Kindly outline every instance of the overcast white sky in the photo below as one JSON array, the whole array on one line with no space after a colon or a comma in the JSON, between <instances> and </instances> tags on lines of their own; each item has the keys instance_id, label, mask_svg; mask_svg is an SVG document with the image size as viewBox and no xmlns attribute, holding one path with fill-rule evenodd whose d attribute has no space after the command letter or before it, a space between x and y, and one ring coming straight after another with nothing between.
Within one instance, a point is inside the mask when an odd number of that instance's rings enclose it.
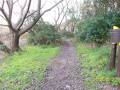
<instances>
[{"instance_id":1,"label":"overcast white sky","mask_svg":"<svg viewBox=\"0 0 120 90\"><path fill-rule=\"evenodd\" d=\"M57 11L56 13L54 12L58 9L55 8L54 9L47 13L43 16L44 20L49 22L54 23L54 19L52 19L56 17L54 16L57 16L57 13L56 15ZM69 5L69 7L72 7L76 8L75 4L76 0L70 0ZM47 8L51 5L53 5L53 3L55 0L47 0L48 2L45 7L46 8ZM77 0L79 3L78 4L83 2L83 0ZM64 0L64 5L66 2L66 0ZM57 1L59 0L56 0ZM67 1L68 1L69 0L67 0Z\"/></svg>"},{"instance_id":2,"label":"overcast white sky","mask_svg":"<svg viewBox=\"0 0 120 90\"><path fill-rule=\"evenodd\" d=\"M54 23L54 18L56 15L55 10L56 12L56 8L55 8L51 11L46 13L43 17L44 20L51 23ZM43 8L43 12L46 8L47 9L53 5L55 4L53 3L60 1L58 0L42 0L42 4L44 7ZM15 15L13 15L13 22L16 22L19 16L19 12L20 10L17 4L16 5L14 8ZM32 6L31 9L36 9L37 4L37 0L33 0L32 2ZM69 6L72 7L70 6L75 7L75 2L76 0L71 0L70 1ZM21 5L24 5L22 4L26 1L24 0L19 0ZM3 20L3 19L0 18L0 23L5 23ZM78 4L83 2L83 0L78 0L76 1L78 1ZM65 5L66 1L67 0L64 0L63 4L64 3ZM1 3L2 0L0 0ZM7 8L6 9L7 11Z\"/></svg>"}]
</instances>

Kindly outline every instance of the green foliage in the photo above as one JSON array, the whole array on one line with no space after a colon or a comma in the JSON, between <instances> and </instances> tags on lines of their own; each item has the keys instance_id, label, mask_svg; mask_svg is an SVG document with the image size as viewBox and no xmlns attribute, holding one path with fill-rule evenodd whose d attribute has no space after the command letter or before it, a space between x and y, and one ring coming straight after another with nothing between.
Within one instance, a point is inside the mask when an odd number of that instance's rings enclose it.
<instances>
[{"instance_id":1,"label":"green foliage","mask_svg":"<svg viewBox=\"0 0 120 90\"><path fill-rule=\"evenodd\" d=\"M90 85L87 87L92 87L92 88L96 86L95 84L101 83L100 84L106 83L109 84L116 86L116 85L120 85L120 78L117 77L116 72L115 70L109 71L107 70L108 66L107 68L109 62L110 52L110 48L106 47L94 48L87 47L89 46L86 44L80 43L77 48L78 55L80 59L80 62L83 68L83 72L82 70L84 76L85 76L86 79L85 80L88 85ZM94 82L94 86L93 84Z\"/></svg>"},{"instance_id":2,"label":"green foliage","mask_svg":"<svg viewBox=\"0 0 120 90\"><path fill-rule=\"evenodd\" d=\"M24 88L31 83L33 79L35 79L39 81L43 79L44 73L47 67L49 62L50 62L49 60L55 56L58 52L58 48L54 47L55 48L48 46L45 48L38 46L30 46L26 48L25 49L23 52L16 53L12 56L10 56L5 60L1 63L0 68L0 90L23 90L23 88Z\"/></svg>"},{"instance_id":3,"label":"green foliage","mask_svg":"<svg viewBox=\"0 0 120 90\"><path fill-rule=\"evenodd\" d=\"M105 43L109 38L109 27L108 23L104 20L104 17L99 17L101 16L97 17L96 17L84 20L84 21L79 23L78 25L78 29L79 29L76 33L77 36L79 40L80 40L91 43L95 43L97 45L101 45Z\"/></svg>"},{"instance_id":4,"label":"green foliage","mask_svg":"<svg viewBox=\"0 0 120 90\"><path fill-rule=\"evenodd\" d=\"M49 44L60 44L61 42L61 36L57 31L54 26L48 23L46 23L42 21L38 22L40 23L37 23L33 29L29 34L29 42L35 44L33 45L46 44L48 45Z\"/></svg>"},{"instance_id":5,"label":"green foliage","mask_svg":"<svg viewBox=\"0 0 120 90\"><path fill-rule=\"evenodd\" d=\"M115 25L119 27L120 27L120 12L118 11L114 11L112 12L108 12L104 15L105 19L109 25L110 27L111 29L113 25Z\"/></svg>"},{"instance_id":6,"label":"green foliage","mask_svg":"<svg viewBox=\"0 0 120 90\"><path fill-rule=\"evenodd\" d=\"M112 29L113 25L115 25L119 27L120 27L120 11L116 10L114 11L107 11L103 14L95 15L88 18L86 18L79 22L78 27L78 31L76 32L77 38L78 40L83 41L90 43L94 43L99 46L100 45L104 44L105 43L110 40L110 30Z\"/></svg>"},{"instance_id":7,"label":"green foliage","mask_svg":"<svg viewBox=\"0 0 120 90\"><path fill-rule=\"evenodd\" d=\"M69 31L66 31L66 30L62 33L63 37L68 38L73 38L74 37L74 33Z\"/></svg>"}]
</instances>

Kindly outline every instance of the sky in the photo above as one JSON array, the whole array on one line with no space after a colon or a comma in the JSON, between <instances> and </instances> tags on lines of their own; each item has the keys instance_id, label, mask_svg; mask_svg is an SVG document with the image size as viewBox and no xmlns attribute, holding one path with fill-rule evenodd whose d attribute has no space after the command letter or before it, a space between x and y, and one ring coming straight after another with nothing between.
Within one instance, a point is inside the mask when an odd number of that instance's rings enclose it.
<instances>
[{"instance_id":1,"label":"sky","mask_svg":"<svg viewBox=\"0 0 120 90\"><path fill-rule=\"evenodd\" d=\"M57 14L57 8L54 8L54 9L44 15L43 18L44 20L49 22L54 23L54 19L52 18L58 17ZM75 6L75 2L76 0L70 0L69 4L69 8L72 7L77 8ZM46 1L51 1L47 3L45 7L45 8L49 8L47 7L54 4L53 3L55 0L48 0ZM83 0L77 0L79 3L82 3ZM64 0L64 2L62 3L66 4L66 0ZM59 0L56 0L57 1ZM69 0L67 0L67 1L68 1ZM58 6L59 6L59 5L58 4Z\"/></svg>"},{"instance_id":2,"label":"sky","mask_svg":"<svg viewBox=\"0 0 120 90\"><path fill-rule=\"evenodd\" d=\"M57 8L55 8L53 9L45 14L45 16L44 14L42 18L45 19L43 20L49 22L53 24L54 22L54 18L57 17ZM12 21L15 23L16 23L19 17L19 13L20 9L19 6L20 4L22 6L25 2L27 0L19 0L19 5L17 3L14 7L14 12ZM42 7L43 7L42 11L43 11L49 8L55 4L55 2L58 2L60 0L42 0ZM37 0L32 0L31 10L35 10L37 5ZM77 8L75 6L75 2L76 0L71 0L70 0L69 5L69 7L72 7ZM0 19L0 23L5 23L5 22L1 17ZM83 2L83 0L78 0L76 1L78 1L78 4ZM64 0L63 3L65 6L66 2L67 1L69 0ZM7 8L5 5L5 7L7 13ZM2 0L0 0L1 3Z\"/></svg>"}]
</instances>

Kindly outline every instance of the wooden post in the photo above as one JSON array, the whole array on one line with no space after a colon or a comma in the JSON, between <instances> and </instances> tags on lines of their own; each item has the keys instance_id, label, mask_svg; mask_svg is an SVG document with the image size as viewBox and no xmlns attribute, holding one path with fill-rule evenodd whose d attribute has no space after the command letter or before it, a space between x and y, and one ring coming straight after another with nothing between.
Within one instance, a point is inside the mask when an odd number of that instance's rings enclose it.
<instances>
[{"instance_id":1,"label":"wooden post","mask_svg":"<svg viewBox=\"0 0 120 90\"><path fill-rule=\"evenodd\" d=\"M115 61L116 63L116 55L117 47L117 43L112 43L112 45L111 56L109 66L109 70L111 70L115 68L115 63L116 65Z\"/></svg>"},{"instance_id":2,"label":"wooden post","mask_svg":"<svg viewBox=\"0 0 120 90\"><path fill-rule=\"evenodd\" d=\"M119 42L118 47L118 59L116 68L117 70L117 76L120 77L120 32L119 27L115 26L112 28L118 30L116 34L116 37L117 35L115 42L116 40L118 44Z\"/></svg>"},{"instance_id":3,"label":"wooden post","mask_svg":"<svg viewBox=\"0 0 120 90\"><path fill-rule=\"evenodd\" d=\"M120 77L120 42L118 45L118 56L117 69L117 76Z\"/></svg>"},{"instance_id":4,"label":"wooden post","mask_svg":"<svg viewBox=\"0 0 120 90\"><path fill-rule=\"evenodd\" d=\"M117 43L118 43L120 39L119 38L119 34L118 36L119 32L119 27L115 26L113 26L113 29L111 33L111 40L112 38L111 42L112 40L112 45L111 56L109 66L109 70L111 70L115 68L116 62L116 57L117 47Z\"/></svg>"}]
</instances>

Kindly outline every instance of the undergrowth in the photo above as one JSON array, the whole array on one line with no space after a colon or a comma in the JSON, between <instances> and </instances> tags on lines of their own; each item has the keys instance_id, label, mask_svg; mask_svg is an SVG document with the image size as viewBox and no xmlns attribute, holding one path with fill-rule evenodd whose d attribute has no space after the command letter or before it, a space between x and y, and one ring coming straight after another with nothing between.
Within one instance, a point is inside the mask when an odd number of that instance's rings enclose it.
<instances>
[{"instance_id":1,"label":"undergrowth","mask_svg":"<svg viewBox=\"0 0 120 90\"><path fill-rule=\"evenodd\" d=\"M85 75L85 79L88 85L88 88L92 87L90 88L92 88L96 86L95 84L109 84L115 86L116 86L120 85L120 77L119 79L116 75L116 70L108 71L108 67L110 56L110 52L111 52L109 47L108 46L100 47L93 48L87 47L89 46L83 43L79 43L77 48L78 56L79 56L81 65L82 65L83 71L82 70L84 77ZM92 90L94 89L90 89L88 90Z\"/></svg>"}]
</instances>

